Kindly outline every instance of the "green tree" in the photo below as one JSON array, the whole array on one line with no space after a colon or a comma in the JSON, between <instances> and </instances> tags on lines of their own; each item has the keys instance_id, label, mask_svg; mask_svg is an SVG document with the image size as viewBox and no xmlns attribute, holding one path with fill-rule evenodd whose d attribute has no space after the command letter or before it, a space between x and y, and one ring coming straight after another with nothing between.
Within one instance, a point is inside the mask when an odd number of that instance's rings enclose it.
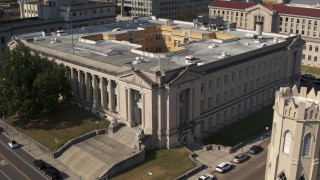
<instances>
[{"instance_id":1,"label":"green tree","mask_svg":"<svg viewBox=\"0 0 320 180\"><path fill-rule=\"evenodd\" d=\"M64 66L56 64L54 61L50 61L46 58L40 56L40 55L31 53L27 47L19 45L17 47L11 50L6 50L4 53L2 65L2 69L0 73L0 102L1 100L0 110L7 115L17 114L25 118L32 118L41 116L42 113L47 112L51 112L62 103L70 102L71 94L71 87L69 82L65 76Z\"/></svg>"},{"instance_id":2,"label":"green tree","mask_svg":"<svg viewBox=\"0 0 320 180\"><path fill-rule=\"evenodd\" d=\"M3 9L0 9L0 18L4 16L5 12Z\"/></svg>"}]
</instances>

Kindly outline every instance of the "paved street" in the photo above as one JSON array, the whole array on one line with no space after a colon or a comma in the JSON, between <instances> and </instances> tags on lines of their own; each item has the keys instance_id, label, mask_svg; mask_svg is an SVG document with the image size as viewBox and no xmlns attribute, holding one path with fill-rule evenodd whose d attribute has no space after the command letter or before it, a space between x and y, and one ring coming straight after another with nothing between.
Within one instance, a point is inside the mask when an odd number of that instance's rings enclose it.
<instances>
[{"instance_id":1,"label":"paved street","mask_svg":"<svg viewBox=\"0 0 320 180\"><path fill-rule=\"evenodd\" d=\"M20 148L13 149L13 150L9 148L8 144L7 144L9 140L2 134L0 134L0 178L1 180L5 180L32 179L43 180L48 179L48 178L44 176L44 174L33 167L32 164L34 158L32 157Z\"/></svg>"},{"instance_id":2,"label":"paved street","mask_svg":"<svg viewBox=\"0 0 320 180\"><path fill-rule=\"evenodd\" d=\"M241 149L234 153L229 154L221 150L208 150L210 151L195 148L193 152L197 154L196 160L201 163L207 166L207 168L199 172L188 178L189 180L195 180L199 177L204 174L212 174L218 178L218 180L263 180L265 172L265 164L267 157L267 148L270 142L270 132L266 133L268 134L256 138L249 142ZM233 165L232 169L225 173L220 173L215 171L215 166L225 161L230 161ZM248 160L240 164L232 162L234 156L241 153L247 153L250 157ZM262 146L264 150L257 155L253 155L248 153L249 149L254 145L258 145Z\"/></svg>"},{"instance_id":3,"label":"paved street","mask_svg":"<svg viewBox=\"0 0 320 180\"><path fill-rule=\"evenodd\" d=\"M218 172L214 172L213 174L219 179L217 180L228 180L232 179L237 180L251 180L249 179L256 180L264 180L265 168L265 164L267 157L267 145L269 144L269 140L265 142L260 145L265 149L263 151L256 155L254 155L247 153L250 157L248 160L240 164L239 164L232 162L233 166L233 167L229 172L222 174Z\"/></svg>"}]
</instances>

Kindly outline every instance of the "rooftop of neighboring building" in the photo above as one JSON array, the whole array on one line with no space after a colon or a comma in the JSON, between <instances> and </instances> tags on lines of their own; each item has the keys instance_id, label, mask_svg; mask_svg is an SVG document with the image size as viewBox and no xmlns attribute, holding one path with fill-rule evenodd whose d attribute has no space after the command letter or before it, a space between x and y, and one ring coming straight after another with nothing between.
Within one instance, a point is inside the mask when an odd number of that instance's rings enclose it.
<instances>
[{"instance_id":1,"label":"rooftop of neighboring building","mask_svg":"<svg viewBox=\"0 0 320 180\"><path fill-rule=\"evenodd\" d=\"M237 9L246 9L260 4L268 9L278 13L296 15L294 16L299 16L319 17L320 19L320 9L318 8L292 6L284 4L273 4L261 3L247 2L229 1L225 1L217 0L209 5L209 7L219 7Z\"/></svg>"},{"instance_id":2,"label":"rooftop of neighboring building","mask_svg":"<svg viewBox=\"0 0 320 180\"><path fill-rule=\"evenodd\" d=\"M143 18L115 23L77 29L61 32L61 37L56 34L48 34L42 37L42 33L25 34L18 37L25 39L30 43L50 49L79 56L97 61L100 63L110 64L122 67L135 67L135 68L153 72L162 71L167 71L192 65L204 66L209 63L216 62L224 59L242 54L248 55L248 52L254 51L260 55L264 52L265 48L276 46L272 46L280 43L289 36L266 33L260 38L254 38L255 32L251 31L238 29L229 31L225 30L217 32L213 30L201 30L200 28L194 27L193 23L178 21L172 21L164 19L155 20ZM158 53L151 50L147 50L142 44L138 44L134 41L142 37L141 35L147 34L151 37L153 30L165 36L171 33L176 34L174 38L181 39L181 43L178 47L167 45L169 50ZM130 37L137 33L136 37ZM168 25L169 21L173 24ZM162 47L165 46L162 41ZM182 36L186 33L186 37ZM184 43L185 39L189 39ZM90 64L94 63L93 60Z\"/></svg>"}]
</instances>

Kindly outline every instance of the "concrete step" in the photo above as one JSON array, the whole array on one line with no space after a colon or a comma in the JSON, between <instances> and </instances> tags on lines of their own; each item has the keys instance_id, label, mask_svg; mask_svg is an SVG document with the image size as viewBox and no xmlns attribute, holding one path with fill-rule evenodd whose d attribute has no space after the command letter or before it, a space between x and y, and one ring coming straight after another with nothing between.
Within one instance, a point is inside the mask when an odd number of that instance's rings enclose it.
<instances>
[{"instance_id":1,"label":"concrete step","mask_svg":"<svg viewBox=\"0 0 320 180\"><path fill-rule=\"evenodd\" d=\"M114 140L119 142L131 148L134 148L134 145L136 145L137 139L135 139L136 133L138 130L138 128L122 127L116 133L107 135L110 138L114 139Z\"/></svg>"},{"instance_id":2,"label":"concrete step","mask_svg":"<svg viewBox=\"0 0 320 180\"><path fill-rule=\"evenodd\" d=\"M87 178L88 180L95 179L98 175L102 174L108 170L110 166L106 163L78 147L74 145L73 145L58 158L58 160L65 164L70 169L75 172L79 175L81 175L81 178L86 180Z\"/></svg>"}]
</instances>

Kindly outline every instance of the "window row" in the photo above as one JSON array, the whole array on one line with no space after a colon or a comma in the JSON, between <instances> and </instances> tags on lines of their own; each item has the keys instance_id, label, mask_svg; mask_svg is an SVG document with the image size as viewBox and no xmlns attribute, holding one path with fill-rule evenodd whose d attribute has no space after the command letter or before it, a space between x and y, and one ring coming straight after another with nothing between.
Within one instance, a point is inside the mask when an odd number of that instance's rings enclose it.
<instances>
[{"instance_id":1,"label":"window row","mask_svg":"<svg viewBox=\"0 0 320 180\"><path fill-rule=\"evenodd\" d=\"M217 126L227 124L228 120L236 115L238 115L254 108L259 104L267 100L271 99L271 90L267 92L268 96L264 95L267 93L262 93L260 97L260 94L255 97L253 97L248 100L242 102L220 112L210 116L202 122L201 127L201 132L206 131Z\"/></svg>"}]
</instances>

